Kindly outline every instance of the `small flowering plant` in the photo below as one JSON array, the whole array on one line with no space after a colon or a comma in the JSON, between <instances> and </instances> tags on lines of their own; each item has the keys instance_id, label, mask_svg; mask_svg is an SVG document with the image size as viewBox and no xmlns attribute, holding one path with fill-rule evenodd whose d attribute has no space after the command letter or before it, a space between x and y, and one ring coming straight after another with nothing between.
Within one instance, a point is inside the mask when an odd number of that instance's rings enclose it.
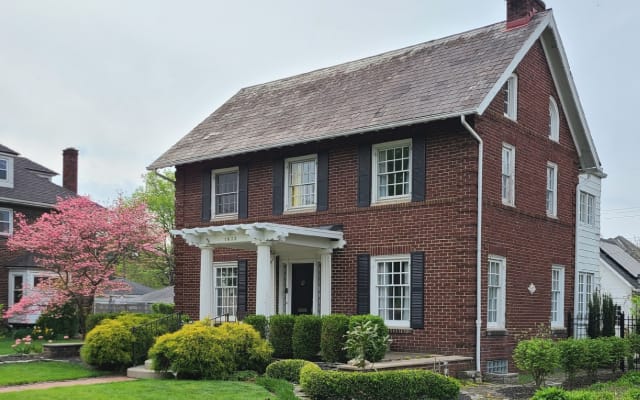
<instances>
[{"instance_id":1,"label":"small flowering plant","mask_svg":"<svg viewBox=\"0 0 640 400\"><path fill-rule=\"evenodd\" d=\"M39 340L44 340L55 339L55 333L53 329L43 326L36 325L31 334Z\"/></svg>"},{"instance_id":2,"label":"small flowering plant","mask_svg":"<svg viewBox=\"0 0 640 400\"><path fill-rule=\"evenodd\" d=\"M11 346L17 354L29 354L38 351L37 346L33 342L31 335L27 335L27 336L21 339L20 338L16 339L14 344Z\"/></svg>"}]
</instances>

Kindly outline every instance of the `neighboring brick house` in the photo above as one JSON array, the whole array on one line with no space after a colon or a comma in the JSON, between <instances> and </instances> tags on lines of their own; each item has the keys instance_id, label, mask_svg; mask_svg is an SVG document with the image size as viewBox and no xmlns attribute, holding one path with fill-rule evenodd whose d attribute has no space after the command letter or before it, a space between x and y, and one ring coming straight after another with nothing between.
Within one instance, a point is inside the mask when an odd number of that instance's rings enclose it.
<instances>
[{"instance_id":1,"label":"neighboring brick house","mask_svg":"<svg viewBox=\"0 0 640 400\"><path fill-rule=\"evenodd\" d=\"M6 246L7 239L12 234L16 213L21 213L31 219L51 210L59 197L75 196L77 191L77 167L78 151L72 148L64 149L63 154L63 187L50 181L57 173L35 162L23 157L13 150L0 144L0 301L5 307L9 307L20 300L24 289L35 287L39 279L46 277L47 272L38 267L32 254L10 252ZM34 323L40 313L34 313L10 318L8 323Z\"/></svg>"},{"instance_id":2,"label":"neighboring brick house","mask_svg":"<svg viewBox=\"0 0 640 400\"><path fill-rule=\"evenodd\" d=\"M579 176L604 177L577 95L551 10L538 0L508 0L508 21L410 47L241 90L149 166L149 170L176 166L176 262L175 304L196 319L224 314L373 313L382 316L393 333L392 349L473 356L477 370L497 372L513 369L509 362L516 336L549 321L558 336L566 335L565 315L572 311L576 257L576 204Z\"/></svg>"}]
</instances>

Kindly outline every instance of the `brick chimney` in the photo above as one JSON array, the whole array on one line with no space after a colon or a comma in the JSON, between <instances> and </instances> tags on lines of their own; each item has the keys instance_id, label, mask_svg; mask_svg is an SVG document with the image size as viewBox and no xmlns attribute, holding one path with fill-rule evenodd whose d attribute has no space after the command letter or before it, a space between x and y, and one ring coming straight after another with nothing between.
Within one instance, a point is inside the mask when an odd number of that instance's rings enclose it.
<instances>
[{"instance_id":1,"label":"brick chimney","mask_svg":"<svg viewBox=\"0 0 640 400\"><path fill-rule=\"evenodd\" d=\"M78 171L78 150L74 148L67 148L63 150L63 175L62 177L63 187L77 194L77 187L78 179L77 175Z\"/></svg>"},{"instance_id":2,"label":"brick chimney","mask_svg":"<svg viewBox=\"0 0 640 400\"><path fill-rule=\"evenodd\" d=\"M507 29L512 29L517 27L526 25L536 13L546 10L546 4L541 0L506 0L507 6Z\"/></svg>"}]
</instances>

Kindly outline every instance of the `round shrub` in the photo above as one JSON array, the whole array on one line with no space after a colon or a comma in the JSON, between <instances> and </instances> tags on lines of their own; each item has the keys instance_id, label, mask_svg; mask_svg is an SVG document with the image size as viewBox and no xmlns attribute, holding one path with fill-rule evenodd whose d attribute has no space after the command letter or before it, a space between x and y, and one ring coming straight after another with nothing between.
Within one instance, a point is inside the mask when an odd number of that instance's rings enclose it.
<instances>
[{"instance_id":1,"label":"round shrub","mask_svg":"<svg viewBox=\"0 0 640 400\"><path fill-rule=\"evenodd\" d=\"M532 398L532 400L569 400L567 393L563 389L555 387L549 387L542 389L538 390Z\"/></svg>"},{"instance_id":2,"label":"round shrub","mask_svg":"<svg viewBox=\"0 0 640 400\"><path fill-rule=\"evenodd\" d=\"M295 316L280 314L278 315L274 315L269 318L269 340L273 347L274 352L273 356L277 358L292 358L293 353L292 346L292 341L293 329L295 321Z\"/></svg>"},{"instance_id":3,"label":"round shrub","mask_svg":"<svg viewBox=\"0 0 640 400\"><path fill-rule=\"evenodd\" d=\"M153 369L161 371L171 371L177 374L177 378L188 378L223 379L227 377L233 372L235 365L232 349L225 346L228 342L221 339L219 331L209 325L209 321L201 321L193 324L185 325L181 330L161 336L157 340L154 346L150 349L149 354L152 360Z\"/></svg>"},{"instance_id":4,"label":"round shrub","mask_svg":"<svg viewBox=\"0 0 640 400\"><path fill-rule=\"evenodd\" d=\"M322 320L320 316L312 315L298 315L295 319L292 336L292 347L293 357L296 358L310 360L316 359L318 354L320 351L320 339L322 323Z\"/></svg>"},{"instance_id":5,"label":"round shrub","mask_svg":"<svg viewBox=\"0 0 640 400\"><path fill-rule=\"evenodd\" d=\"M359 315L350 317L349 329L346 339L345 345L348 357L357 360L360 365L364 365L364 361L376 362L382 360L387 351L390 340L387 327L384 325L384 321L380 317L371 315Z\"/></svg>"},{"instance_id":6,"label":"round shrub","mask_svg":"<svg viewBox=\"0 0 640 400\"><path fill-rule=\"evenodd\" d=\"M220 334L220 339L226 343L226 348L231 349L234 360L234 370L252 370L258 372L263 373L266 367L271 361L273 350L271 346L266 340L261 338L259 334L251 325L242 323L225 323L220 326L215 328Z\"/></svg>"},{"instance_id":7,"label":"round shrub","mask_svg":"<svg viewBox=\"0 0 640 400\"><path fill-rule=\"evenodd\" d=\"M304 366L301 371L300 378L303 391L313 399L395 400L400 399L421 399L425 398L437 400L444 400L457 399L460 388L458 383L453 379L430 371L420 370L403 370L372 372L356 372L322 371L318 367Z\"/></svg>"},{"instance_id":8,"label":"round shrub","mask_svg":"<svg viewBox=\"0 0 640 400\"><path fill-rule=\"evenodd\" d=\"M243 322L252 326L257 330L262 338L267 338L268 321L265 315L248 315L244 318Z\"/></svg>"},{"instance_id":9,"label":"round shrub","mask_svg":"<svg viewBox=\"0 0 640 400\"><path fill-rule=\"evenodd\" d=\"M620 365L620 362L627 358L631 354L631 350L629 341L619 337L611 336L609 337L604 337L597 339L603 341L608 355L608 359L603 361L603 366L611 368L612 372L615 373L617 369Z\"/></svg>"},{"instance_id":10,"label":"round shrub","mask_svg":"<svg viewBox=\"0 0 640 400\"><path fill-rule=\"evenodd\" d=\"M132 365L132 357L131 350L135 339L130 329L131 327L126 325L122 321L114 320L104 320L101 324L97 326L88 333L85 338L84 344L81 348L81 357L84 362L99 369L117 371Z\"/></svg>"},{"instance_id":11,"label":"round shrub","mask_svg":"<svg viewBox=\"0 0 640 400\"><path fill-rule=\"evenodd\" d=\"M603 341L601 337L596 339L585 339L583 351L583 358L582 369L586 370L588 374L593 381L597 381L597 371L604 361L608 363L610 357L608 353L608 347L605 341Z\"/></svg>"},{"instance_id":12,"label":"round shrub","mask_svg":"<svg viewBox=\"0 0 640 400\"><path fill-rule=\"evenodd\" d=\"M314 364L309 361L298 359L289 359L287 360L282 360L276 361L268 365L266 369L266 376L277 379L282 379L294 383L298 383L300 379L300 372L302 368L308 364Z\"/></svg>"},{"instance_id":13,"label":"round shrub","mask_svg":"<svg viewBox=\"0 0 640 400\"><path fill-rule=\"evenodd\" d=\"M560 358L560 352L553 341L549 339L531 339L519 342L514 351L513 358L518 368L529 373L533 376L537 387L541 387L544 384L545 378L559 366Z\"/></svg>"},{"instance_id":14,"label":"round shrub","mask_svg":"<svg viewBox=\"0 0 640 400\"><path fill-rule=\"evenodd\" d=\"M114 319L121 315L120 313L94 313L87 316L85 324L85 332L90 332L96 326L105 319Z\"/></svg>"},{"instance_id":15,"label":"round shrub","mask_svg":"<svg viewBox=\"0 0 640 400\"><path fill-rule=\"evenodd\" d=\"M581 369L584 363L584 355L585 351L584 349L587 339L575 339L572 338L559 341L556 344L560 353L560 364L566 375L567 379L569 385L574 385L577 371Z\"/></svg>"},{"instance_id":16,"label":"round shrub","mask_svg":"<svg viewBox=\"0 0 640 400\"><path fill-rule=\"evenodd\" d=\"M333 314L322 317L321 341L320 342L321 356L324 361L329 362L342 362L346 361L347 357L345 349L345 336L349 327L349 317L343 314Z\"/></svg>"}]
</instances>

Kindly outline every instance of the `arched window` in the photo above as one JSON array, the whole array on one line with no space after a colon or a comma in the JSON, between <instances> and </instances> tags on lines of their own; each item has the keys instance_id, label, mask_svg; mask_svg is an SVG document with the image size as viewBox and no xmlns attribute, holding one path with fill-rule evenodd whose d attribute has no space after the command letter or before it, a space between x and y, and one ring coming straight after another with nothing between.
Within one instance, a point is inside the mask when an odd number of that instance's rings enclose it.
<instances>
[{"instance_id":1,"label":"arched window","mask_svg":"<svg viewBox=\"0 0 640 400\"><path fill-rule=\"evenodd\" d=\"M557 104L553 97L550 97L549 102L549 138L554 141L559 142L559 133L560 123L559 112Z\"/></svg>"}]
</instances>

